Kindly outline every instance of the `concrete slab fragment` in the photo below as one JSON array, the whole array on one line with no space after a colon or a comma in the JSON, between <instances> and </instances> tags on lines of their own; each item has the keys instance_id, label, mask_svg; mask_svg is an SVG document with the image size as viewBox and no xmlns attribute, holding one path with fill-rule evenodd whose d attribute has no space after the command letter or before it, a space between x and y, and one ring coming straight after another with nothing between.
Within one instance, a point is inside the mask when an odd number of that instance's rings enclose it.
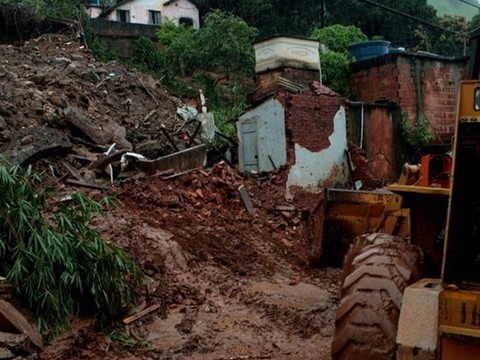
<instances>
[{"instance_id":1,"label":"concrete slab fragment","mask_svg":"<svg viewBox=\"0 0 480 360\"><path fill-rule=\"evenodd\" d=\"M41 335L15 307L10 303L4 300L0 300L0 331L21 334L26 334L37 347L41 349L43 348L43 340Z\"/></svg>"}]
</instances>

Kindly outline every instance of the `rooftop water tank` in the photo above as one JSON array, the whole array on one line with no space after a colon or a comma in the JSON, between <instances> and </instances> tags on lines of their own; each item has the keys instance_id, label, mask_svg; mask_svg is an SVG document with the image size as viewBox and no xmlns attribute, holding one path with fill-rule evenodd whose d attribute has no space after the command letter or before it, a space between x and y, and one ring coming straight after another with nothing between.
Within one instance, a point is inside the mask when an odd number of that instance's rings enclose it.
<instances>
[{"instance_id":1,"label":"rooftop water tank","mask_svg":"<svg viewBox=\"0 0 480 360\"><path fill-rule=\"evenodd\" d=\"M349 46L348 45L348 50L353 57L358 61L360 61L379 56L384 55L389 53L390 42L383 40L371 40L365 42L355 43Z\"/></svg>"},{"instance_id":2,"label":"rooftop water tank","mask_svg":"<svg viewBox=\"0 0 480 360\"><path fill-rule=\"evenodd\" d=\"M318 71L320 67L319 50L319 42L314 40L279 36L274 37L258 42L254 45L256 62L255 70L258 73L283 67L290 67L299 69L316 70Z\"/></svg>"}]
</instances>

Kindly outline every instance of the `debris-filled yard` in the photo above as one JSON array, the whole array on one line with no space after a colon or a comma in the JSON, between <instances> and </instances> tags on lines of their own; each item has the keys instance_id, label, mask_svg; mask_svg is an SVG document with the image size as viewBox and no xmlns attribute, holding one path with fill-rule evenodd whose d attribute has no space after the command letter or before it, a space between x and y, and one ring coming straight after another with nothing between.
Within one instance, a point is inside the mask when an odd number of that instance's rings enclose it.
<instances>
[{"instance_id":1,"label":"debris-filled yard","mask_svg":"<svg viewBox=\"0 0 480 360\"><path fill-rule=\"evenodd\" d=\"M96 218L93 225L101 229L102 237L129 252L140 265L144 275L139 305L103 333L94 319L76 319L73 328L39 350L6 346L8 331L0 320L0 359L3 350L26 357L49 359L330 359L330 345L333 332L340 268L313 268L310 264L310 247L304 237L306 212L317 202L315 197L300 197L301 201L288 202L285 198L286 174L281 168L269 174L247 175L220 158L208 159L208 166L197 166L189 170L168 168L164 162L149 161L200 147L205 134L200 131L191 105L170 95L156 78L113 62L99 64L76 39L65 35L45 34L20 46L0 45L0 153L16 164L33 164L36 169L44 171L45 184L56 186L60 198L76 191L86 193L95 199L111 196L117 205L106 210L106 216ZM16 299L4 280L0 280L0 297L15 304L24 311L21 299Z\"/></svg>"}]
</instances>

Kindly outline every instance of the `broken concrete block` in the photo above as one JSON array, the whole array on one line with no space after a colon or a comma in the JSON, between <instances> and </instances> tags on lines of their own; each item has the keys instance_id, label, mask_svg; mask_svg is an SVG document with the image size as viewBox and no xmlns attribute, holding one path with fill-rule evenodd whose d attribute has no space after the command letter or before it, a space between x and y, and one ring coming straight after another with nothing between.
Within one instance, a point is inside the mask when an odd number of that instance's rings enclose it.
<instances>
[{"instance_id":1,"label":"broken concrete block","mask_svg":"<svg viewBox=\"0 0 480 360\"><path fill-rule=\"evenodd\" d=\"M31 354L36 352L29 338L26 334L16 334L10 333L0 332L0 347L6 348L16 354Z\"/></svg>"},{"instance_id":2,"label":"broken concrete block","mask_svg":"<svg viewBox=\"0 0 480 360\"><path fill-rule=\"evenodd\" d=\"M214 139L217 129L215 125L213 113L202 113L197 116L198 121L200 121L202 125L201 130L201 139L205 142L212 142Z\"/></svg>"},{"instance_id":3,"label":"broken concrete block","mask_svg":"<svg viewBox=\"0 0 480 360\"><path fill-rule=\"evenodd\" d=\"M184 106L186 105L177 108L177 114L181 117L186 121L194 120L197 117L198 113L197 109L195 107L189 106Z\"/></svg>"},{"instance_id":4,"label":"broken concrete block","mask_svg":"<svg viewBox=\"0 0 480 360\"><path fill-rule=\"evenodd\" d=\"M0 331L21 334L25 334L31 341L34 345L40 349L43 349L43 339L41 335L36 328L31 325L28 321L12 304L6 301L0 299Z\"/></svg>"},{"instance_id":5,"label":"broken concrete block","mask_svg":"<svg viewBox=\"0 0 480 360\"><path fill-rule=\"evenodd\" d=\"M34 127L17 132L15 138L17 139L13 148L10 152L6 151L5 154L11 163L15 165L18 164L29 163L34 161L51 155L68 151L73 147L73 145L65 134L59 130L45 127L39 128L32 128Z\"/></svg>"},{"instance_id":6,"label":"broken concrete block","mask_svg":"<svg viewBox=\"0 0 480 360\"><path fill-rule=\"evenodd\" d=\"M0 359L11 359L15 358L15 356L9 349L2 347L0 347Z\"/></svg>"},{"instance_id":7,"label":"broken concrete block","mask_svg":"<svg viewBox=\"0 0 480 360\"><path fill-rule=\"evenodd\" d=\"M177 172L185 171L199 167L203 167L206 163L206 155L207 147L204 143L197 146L176 152L159 158L154 160L140 160L135 163L136 167L148 174L152 174L158 171L164 171L169 169L173 169Z\"/></svg>"},{"instance_id":8,"label":"broken concrete block","mask_svg":"<svg viewBox=\"0 0 480 360\"><path fill-rule=\"evenodd\" d=\"M106 145L115 142L122 148L131 149L132 145L126 138L126 129L122 126L110 119L106 119L100 124L91 119L80 111L72 107L68 107L63 111L66 122L85 135L89 140L98 145Z\"/></svg>"},{"instance_id":9,"label":"broken concrete block","mask_svg":"<svg viewBox=\"0 0 480 360\"><path fill-rule=\"evenodd\" d=\"M112 138L112 133L109 131L105 131L102 127L95 123L81 112L72 107L67 107L64 112L65 119L70 125L85 135L85 136L96 144L101 145L107 145Z\"/></svg>"}]
</instances>

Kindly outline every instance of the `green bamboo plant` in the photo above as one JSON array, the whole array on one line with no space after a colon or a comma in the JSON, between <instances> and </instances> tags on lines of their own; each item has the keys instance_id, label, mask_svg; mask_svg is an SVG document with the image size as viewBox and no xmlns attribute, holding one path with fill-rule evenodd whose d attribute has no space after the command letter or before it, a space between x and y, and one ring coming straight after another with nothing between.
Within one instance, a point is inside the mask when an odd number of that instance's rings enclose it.
<instances>
[{"instance_id":1,"label":"green bamboo plant","mask_svg":"<svg viewBox=\"0 0 480 360\"><path fill-rule=\"evenodd\" d=\"M37 190L41 181L41 174L34 172L30 166L25 170L17 166L8 167L0 164L0 276L5 276L14 286L17 292L37 317L40 330L52 334L68 328L73 315L85 314L97 316L101 324L106 324L125 310L125 305L134 303L136 299L136 288L141 280L141 270L129 255L119 248L102 240L98 229L92 228L89 224L93 217L104 213L103 208L110 201L97 202L83 194L72 194L64 201L52 202L49 189Z\"/></svg>"}]
</instances>

